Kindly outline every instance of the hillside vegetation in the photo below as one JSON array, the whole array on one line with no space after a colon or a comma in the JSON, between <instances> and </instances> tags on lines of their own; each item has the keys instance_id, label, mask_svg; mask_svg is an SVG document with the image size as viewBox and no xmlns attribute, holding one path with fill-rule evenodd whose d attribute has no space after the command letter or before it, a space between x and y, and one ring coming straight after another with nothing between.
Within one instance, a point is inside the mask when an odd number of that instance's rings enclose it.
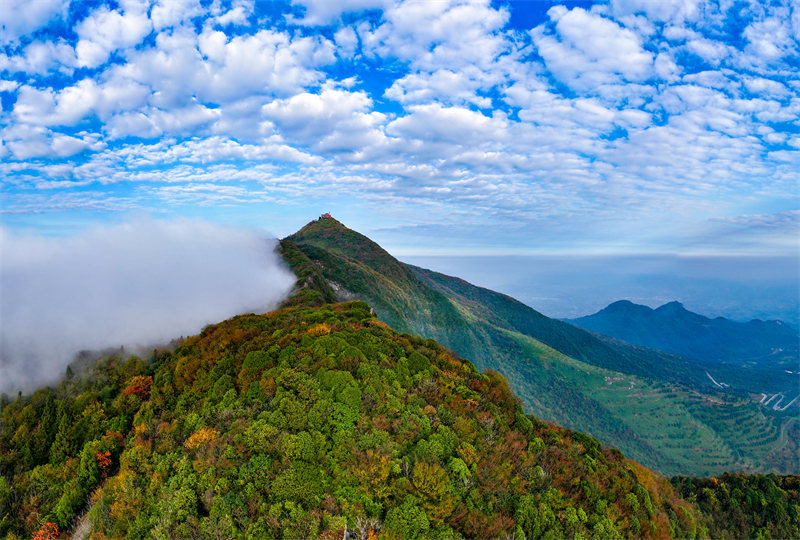
<instances>
[{"instance_id":1,"label":"hillside vegetation","mask_svg":"<svg viewBox=\"0 0 800 540\"><path fill-rule=\"evenodd\" d=\"M340 300L359 299L370 303L380 319L398 330L432 338L474 362L479 369L494 368L505 375L529 412L567 427L586 432L664 474L710 475L730 471L797 473L800 469L796 456L798 440L788 436L799 424L793 416L773 414L744 393L717 390L706 373L718 366L609 339L547 317L508 296L471 285L463 280L401 263L369 239L328 217L312 222L280 243L288 263L304 278L297 282L306 297L315 296L319 302L331 294ZM315 284L321 285L316 293L304 290Z\"/></svg>"},{"instance_id":2,"label":"hillside vegetation","mask_svg":"<svg viewBox=\"0 0 800 540\"><path fill-rule=\"evenodd\" d=\"M342 538L346 531L350 538L486 538L693 537L705 534L702 515L675 493L670 483L587 436L527 417L502 376L490 371L483 374L433 341L397 333L372 316L366 303L353 302L316 308L290 307L268 315L243 315L207 328L201 334L184 340L173 353L157 352L149 359L108 357L86 375L4 404L0 421L0 535L45 538L70 528L87 507L94 538Z\"/></svg>"},{"instance_id":3,"label":"hillside vegetation","mask_svg":"<svg viewBox=\"0 0 800 540\"><path fill-rule=\"evenodd\" d=\"M737 322L721 317L713 319L688 311L680 302L671 302L654 309L627 301L617 301L594 314L571 320L580 327L596 332L621 339L627 342L714 362L748 365L763 363L779 366L795 367L800 343L797 330L780 321L752 320L748 322Z\"/></svg>"},{"instance_id":4,"label":"hillside vegetation","mask_svg":"<svg viewBox=\"0 0 800 540\"><path fill-rule=\"evenodd\" d=\"M696 504L703 513L703 521L708 525L711 538L723 540L737 540L743 538L782 538L787 539L800 538L800 476L726 474L717 477L699 479L686 477L673 478L672 483L686 498Z\"/></svg>"},{"instance_id":5,"label":"hillside vegetation","mask_svg":"<svg viewBox=\"0 0 800 540\"><path fill-rule=\"evenodd\" d=\"M594 314L569 321L583 328L634 344L670 352L701 360L722 383L754 393L783 394L779 408L786 406L797 396L800 373L797 369L800 356L800 335L797 330L779 321L754 320L742 323L719 317L711 319L687 310L678 302L670 302L656 309L626 301L617 301ZM800 404L800 399L794 401L792 413L796 413Z\"/></svg>"}]
</instances>

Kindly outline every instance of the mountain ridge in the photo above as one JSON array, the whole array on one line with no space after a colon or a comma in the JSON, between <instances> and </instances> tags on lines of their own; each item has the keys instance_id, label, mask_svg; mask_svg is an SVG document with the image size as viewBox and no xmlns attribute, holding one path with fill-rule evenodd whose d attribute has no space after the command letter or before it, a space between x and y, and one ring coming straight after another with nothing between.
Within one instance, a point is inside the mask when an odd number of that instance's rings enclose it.
<instances>
[{"instance_id":1,"label":"mountain ridge","mask_svg":"<svg viewBox=\"0 0 800 540\"><path fill-rule=\"evenodd\" d=\"M0 536L52 539L73 531L78 520L94 537L351 539L574 538L681 538L796 537L800 531L799 476L725 475L715 478L673 478L671 483L597 439L525 413L509 379L493 369L480 373L473 363L430 339L399 332L377 318L382 313L362 301L334 302L336 294L358 294L358 287L394 287L396 294L408 293L390 279L369 284L358 279L385 277L367 264L307 243L282 242L281 252L298 277L294 292L279 309L264 315L245 314L205 327L200 334L176 341L174 350L155 350L145 359L118 353L82 364L85 372L64 378L57 389L45 388L12 400L0 398ZM528 385L570 392L570 382L606 376L606 385L650 384L635 376L607 382L613 372L570 358L529 335L498 325L520 312L512 299L440 274L400 267L404 276L428 295L423 300L445 300L453 311L436 308L428 324L444 314L463 313L472 337L524 355L515 365L513 355L472 359L481 366L498 361ZM565 396L564 404L603 405L579 393ZM480 321L487 310L495 312L494 324ZM595 421L603 418L589 408L580 412ZM406 306L425 305L419 298L407 298ZM425 280L439 285L439 291L426 290ZM334 284L325 275L338 276L344 283Z\"/></svg>"},{"instance_id":2,"label":"mountain ridge","mask_svg":"<svg viewBox=\"0 0 800 540\"><path fill-rule=\"evenodd\" d=\"M383 321L399 331L434 339L463 357L474 361L479 369L492 368L504 374L532 413L559 424L591 434L607 444L621 448L627 455L664 473L715 474L726 470L790 472L798 468L790 449L782 450L788 430L796 429L791 419L772 418L745 390L720 389L711 378L720 376L713 365L611 339L547 317L511 297L469 284L464 280L399 262L381 248L378 254L363 254L378 245L331 218L320 218L280 241L283 252L296 254L302 265L327 292L340 300L355 299L367 301ZM627 388L642 389L632 403ZM631 407L633 403L653 403L645 409ZM299 279L296 294L307 294ZM378 271L389 264L393 272ZM702 458L697 458L697 448L702 448ZM749 375L742 373L738 378L745 381ZM548 350L560 351L554 357ZM354 238L354 246L345 245Z\"/></svg>"},{"instance_id":3,"label":"mountain ridge","mask_svg":"<svg viewBox=\"0 0 800 540\"><path fill-rule=\"evenodd\" d=\"M723 317L709 318L686 309L683 304L677 301L666 303L654 309L628 301L622 300L610 304L594 314L567 320L572 323L585 329L636 344L704 360L742 365L752 362L767 362L787 366L796 365L799 351L800 335L791 326L779 321L754 319L747 322L737 322Z\"/></svg>"},{"instance_id":4,"label":"mountain ridge","mask_svg":"<svg viewBox=\"0 0 800 540\"><path fill-rule=\"evenodd\" d=\"M665 480L588 436L526 416L504 377L493 371L482 372L429 339L398 333L376 319L367 303L357 301L316 307L287 307L265 315L243 315L206 327L201 334L186 338L173 350L147 360L113 357L102 360L85 379L64 381L58 391L45 390L3 405L0 428L0 534L53 538L71 527L88 499L90 528L101 537L212 538L326 538L437 539L525 537L705 537L707 520Z\"/></svg>"}]
</instances>

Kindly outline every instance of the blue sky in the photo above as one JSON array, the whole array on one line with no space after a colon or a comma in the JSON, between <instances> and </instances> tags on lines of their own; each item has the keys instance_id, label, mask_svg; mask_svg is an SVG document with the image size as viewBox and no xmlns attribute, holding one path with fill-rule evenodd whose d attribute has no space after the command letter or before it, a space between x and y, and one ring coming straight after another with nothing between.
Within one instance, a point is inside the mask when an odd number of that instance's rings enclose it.
<instances>
[{"instance_id":1,"label":"blue sky","mask_svg":"<svg viewBox=\"0 0 800 540\"><path fill-rule=\"evenodd\" d=\"M6 229L65 235L90 225L116 223L144 215L159 218L197 217L224 224L254 226L285 236L325 210L399 254L517 253L794 255L798 254L800 159L800 7L797 2L665 0L613 0L609 2L324 0L265 1L134 0L105 3L61 0L4 0L0 15L0 221Z\"/></svg>"}]
</instances>

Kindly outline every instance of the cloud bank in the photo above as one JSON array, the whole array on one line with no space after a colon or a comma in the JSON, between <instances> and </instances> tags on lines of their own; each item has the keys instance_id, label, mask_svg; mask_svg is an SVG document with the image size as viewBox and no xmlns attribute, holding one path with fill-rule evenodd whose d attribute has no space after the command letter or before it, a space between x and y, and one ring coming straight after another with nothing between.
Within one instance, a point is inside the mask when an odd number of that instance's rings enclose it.
<instances>
[{"instance_id":1,"label":"cloud bank","mask_svg":"<svg viewBox=\"0 0 800 540\"><path fill-rule=\"evenodd\" d=\"M275 252L276 240L263 233L224 227L199 220L160 221L148 219L126 224L94 228L68 238L54 238L14 233L4 228L0 229L2 252L0 259L0 392L12 392L56 380L77 351L127 345L151 345L199 332L204 326L240 313L269 311L284 297L296 279Z\"/></svg>"},{"instance_id":2,"label":"cloud bank","mask_svg":"<svg viewBox=\"0 0 800 540\"><path fill-rule=\"evenodd\" d=\"M595 251L635 253L696 251L692 238L711 237L714 252L787 255L786 241L773 242L768 231L758 237L717 234L721 222L795 211L800 171L800 5L797 1L619 0L575 3L492 0L289 0L280 2L131 0L84 2L65 0L13 1L0 22L0 154L0 219L30 223L61 212L68 216L93 211L103 219L122 212L224 217L227 222L246 222L245 216L281 215L269 226L287 233L319 211L330 211L356 229L421 226L438 228L426 248L491 249L518 225L523 232L512 240L527 252L561 246L575 252ZM419 238L402 237L403 243L419 245ZM492 230L480 245L474 239Z\"/></svg>"}]
</instances>

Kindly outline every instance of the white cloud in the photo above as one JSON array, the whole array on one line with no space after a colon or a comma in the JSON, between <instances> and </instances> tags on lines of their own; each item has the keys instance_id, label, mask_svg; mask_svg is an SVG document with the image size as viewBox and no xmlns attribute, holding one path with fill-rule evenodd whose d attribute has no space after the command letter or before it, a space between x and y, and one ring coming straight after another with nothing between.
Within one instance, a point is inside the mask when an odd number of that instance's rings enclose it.
<instances>
[{"instance_id":1,"label":"white cloud","mask_svg":"<svg viewBox=\"0 0 800 540\"><path fill-rule=\"evenodd\" d=\"M49 126L64 125L70 126L76 124L91 113L100 93L96 84L93 79L83 79L73 86L69 86L56 93L49 89L41 90L25 85L20 88L14 108L14 114L20 121L24 122Z\"/></svg>"},{"instance_id":2,"label":"white cloud","mask_svg":"<svg viewBox=\"0 0 800 540\"><path fill-rule=\"evenodd\" d=\"M385 57L395 57L411 62L415 68L434 71L441 68L458 69L471 65L485 69L496 63L498 57L506 51L508 44L502 35L496 35L510 17L506 10L492 8L489 0L450 0L431 2L409 1L397 4L384 11L385 22L373 30L360 25L359 32L365 51Z\"/></svg>"},{"instance_id":3,"label":"white cloud","mask_svg":"<svg viewBox=\"0 0 800 540\"><path fill-rule=\"evenodd\" d=\"M8 127L0 131L0 136L7 151L11 153L16 160L22 160L34 158L62 158L71 156L86 149L99 149L103 146L98 144L95 138L87 135L82 137L77 137L56 133L44 127L22 124Z\"/></svg>"},{"instance_id":4,"label":"white cloud","mask_svg":"<svg viewBox=\"0 0 800 540\"><path fill-rule=\"evenodd\" d=\"M337 46L337 49L340 55L348 58L352 57L356 51L358 46L358 36L352 27L346 26L338 29L334 36L334 40Z\"/></svg>"},{"instance_id":5,"label":"white cloud","mask_svg":"<svg viewBox=\"0 0 800 540\"><path fill-rule=\"evenodd\" d=\"M52 113L55 106L55 100L54 93L50 90L39 90L28 85L24 85L19 88L16 102L14 106L14 114L21 122L38 124L45 123L47 115Z\"/></svg>"},{"instance_id":6,"label":"white cloud","mask_svg":"<svg viewBox=\"0 0 800 540\"><path fill-rule=\"evenodd\" d=\"M792 38L792 33L788 21L775 18L769 18L765 20L752 22L744 31L743 35L749 41L746 50L756 63L769 63L791 54L797 54L797 44Z\"/></svg>"},{"instance_id":7,"label":"white cloud","mask_svg":"<svg viewBox=\"0 0 800 540\"><path fill-rule=\"evenodd\" d=\"M493 105L489 97L477 95L478 91L485 86L481 79L485 73L476 68L468 69L457 72L447 69L441 69L431 73L412 73L394 81L393 85L384 93L387 97L404 104L422 103L436 101L455 104L471 103L483 108L489 108Z\"/></svg>"},{"instance_id":8,"label":"white cloud","mask_svg":"<svg viewBox=\"0 0 800 540\"><path fill-rule=\"evenodd\" d=\"M745 88L751 93L769 97L784 98L788 97L792 94L787 87L780 82L774 80L761 77L745 77L743 81Z\"/></svg>"},{"instance_id":9,"label":"white cloud","mask_svg":"<svg viewBox=\"0 0 800 540\"><path fill-rule=\"evenodd\" d=\"M79 34L42 32L7 45L0 54L0 83L5 111L0 112L0 182L20 190L9 203L19 212L64 208L128 209L131 204L242 205L274 200L306 205L309 197L339 196L409 206L427 205L529 223L530 215L580 219L589 224L600 215L659 215L670 205L705 214L735 203L737 213L781 198L798 183L796 136L788 127L800 117L800 85L795 76L797 26L785 5L619 0L585 9L555 6L541 25L529 32L507 24L518 5L484 0L297 2L265 17L252 0L180 2L124 0L115 6L95 8L74 29ZM104 192L86 196L90 185L103 185ZM367 4L380 10L367 16L361 9Z\"/></svg>"},{"instance_id":10,"label":"white cloud","mask_svg":"<svg viewBox=\"0 0 800 540\"><path fill-rule=\"evenodd\" d=\"M501 117L488 117L480 113L461 107L444 107L438 104L409 106L410 114L392 121L387 127L387 133L434 143L441 142L461 144L479 144L483 141L493 142L506 137L507 121Z\"/></svg>"},{"instance_id":11,"label":"white cloud","mask_svg":"<svg viewBox=\"0 0 800 540\"><path fill-rule=\"evenodd\" d=\"M16 71L39 75L46 75L53 71L58 70L67 74L72 72L75 61L74 49L62 40L55 42L32 41L20 54L10 56L0 53L0 69L12 72Z\"/></svg>"},{"instance_id":12,"label":"white cloud","mask_svg":"<svg viewBox=\"0 0 800 540\"><path fill-rule=\"evenodd\" d=\"M116 139L131 136L147 139L159 136L162 132L155 122L142 112L128 112L112 116L106 123L106 127L111 139Z\"/></svg>"},{"instance_id":13,"label":"white cloud","mask_svg":"<svg viewBox=\"0 0 800 540\"><path fill-rule=\"evenodd\" d=\"M639 37L629 29L623 28L613 21L579 8L568 10L559 6L548 11L554 24L555 33L549 33L543 25L531 31L538 53L544 58L547 68L557 79L576 90L585 91L604 85L625 82L642 82L652 77L654 57L651 53L643 49Z\"/></svg>"},{"instance_id":14,"label":"white cloud","mask_svg":"<svg viewBox=\"0 0 800 540\"><path fill-rule=\"evenodd\" d=\"M669 81L676 81L681 72L681 68L677 64L670 54L665 52L660 52L656 57L654 64L654 69L657 76L662 79Z\"/></svg>"},{"instance_id":15,"label":"white cloud","mask_svg":"<svg viewBox=\"0 0 800 540\"><path fill-rule=\"evenodd\" d=\"M217 136L218 137L198 138L177 143L173 140L162 140L156 143L147 145L141 144L129 146L122 151L110 152L106 156L115 159L119 159L132 169L157 165L181 163L200 164L214 164L228 161L233 162L274 160L284 162L315 163L320 162L318 158L302 152L275 139L267 140L260 144L243 144L235 140Z\"/></svg>"},{"instance_id":16,"label":"white cloud","mask_svg":"<svg viewBox=\"0 0 800 540\"><path fill-rule=\"evenodd\" d=\"M156 31L160 31L166 28L176 26L184 22L201 15L204 11L198 0L159 0L152 8L150 16L153 26Z\"/></svg>"},{"instance_id":17,"label":"white cloud","mask_svg":"<svg viewBox=\"0 0 800 540\"><path fill-rule=\"evenodd\" d=\"M212 14L216 16L214 20L216 24L223 26L232 25L244 25L253 13L255 8L255 0L234 0L229 10L223 13L212 5Z\"/></svg>"},{"instance_id":18,"label":"white cloud","mask_svg":"<svg viewBox=\"0 0 800 540\"><path fill-rule=\"evenodd\" d=\"M724 59L730 57L732 53L732 49L728 46L717 41L703 38L690 39L685 45L686 49L707 61L713 65L718 65Z\"/></svg>"},{"instance_id":19,"label":"white cloud","mask_svg":"<svg viewBox=\"0 0 800 540\"><path fill-rule=\"evenodd\" d=\"M9 43L38 29L47 25L59 15L65 15L70 4L69 0L4 0L0 15L0 43Z\"/></svg>"},{"instance_id":20,"label":"white cloud","mask_svg":"<svg viewBox=\"0 0 800 540\"><path fill-rule=\"evenodd\" d=\"M322 152L335 151L357 151L371 145L380 143L384 138L380 127L387 117L381 113L369 111L373 103L365 92L352 92L326 85L319 94L305 93L299 94L287 99L274 101L262 107L264 116L275 123L280 134L289 140L310 146Z\"/></svg>"},{"instance_id":21,"label":"white cloud","mask_svg":"<svg viewBox=\"0 0 800 540\"><path fill-rule=\"evenodd\" d=\"M335 1L325 0L292 0L292 4L300 7L304 13L304 17L296 22L311 26L331 24L337 20L343 13L357 11L361 11L367 9L383 9L391 4L394 0L339 0Z\"/></svg>"},{"instance_id":22,"label":"white cloud","mask_svg":"<svg viewBox=\"0 0 800 540\"><path fill-rule=\"evenodd\" d=\"M7 392L55 380L75 353L82 349L97 349L127 345L151 345L199 332L203 326L240 313L270 310L287 293L295 278L282 264L274 252L275 240L262 233L227 228L196 220L168 222L144 220L126 224L92 229L73 237L57 238L14 234L4 228L0 229L3 248L0 305L0 391Z\"/></svg>"},{"instance_id":23,"label":"white cloud","mask_svg":"<svg viewBox=\"0 0 800 540\"><path fill-rule=\"evenodd\" d=\"M80 39L76 45L77 67L83 67L94 68L106 62L110 54L117 50L134 46L140 43L151 31L151 24L146 12L138 11L127 11L123 13L110 10L104 6L94 10L91 14L78 25L77 30Z\"/></svg>"},{"instance_id":24,"label":"white cloud","mask_svg":"<svg viewBox=\"0 0 800 540\"><path fill-rule=\"evenodd\" d=\"M269 30L262 30L252 35L235 36L229 39L222 33L207 29L199 36L184 29L167 34L159 34L156 47L132 55L128 63L118 71L120 75L154 89L152 104L158 107L184 106L194 96L204 102L223 103L255 94L289 96L323 77L316 67L335 62L334 45L324 38L297 37L293 39L286 33Z\"/></svg>"},{"instance_id":25,"label":"white cloud","mask_svg":"<svg viewBox=\"0 0 800 540\"><path fill-rule=\"evenodd\" d=\"M87 142L83 140L70 136L64 135L57 135L53 137L51 146L56 156L61 157L71 156L85 149L89 146Z\"/></svg>"},{"instance_id":26,"label":"white cloud","mask_svg":"<svg viewBox=\"0 0 800 540\"><path fill-rule=\"evenodd\" d=\"M698 5L701 0L611 0L611 9L613 14L617 17L623 17L627 15L639 13L645 14L649 19L661 22L671 21L680 23L686 20L695 20L698 16L699 12Z\"/></svg>"}]
</instances>

